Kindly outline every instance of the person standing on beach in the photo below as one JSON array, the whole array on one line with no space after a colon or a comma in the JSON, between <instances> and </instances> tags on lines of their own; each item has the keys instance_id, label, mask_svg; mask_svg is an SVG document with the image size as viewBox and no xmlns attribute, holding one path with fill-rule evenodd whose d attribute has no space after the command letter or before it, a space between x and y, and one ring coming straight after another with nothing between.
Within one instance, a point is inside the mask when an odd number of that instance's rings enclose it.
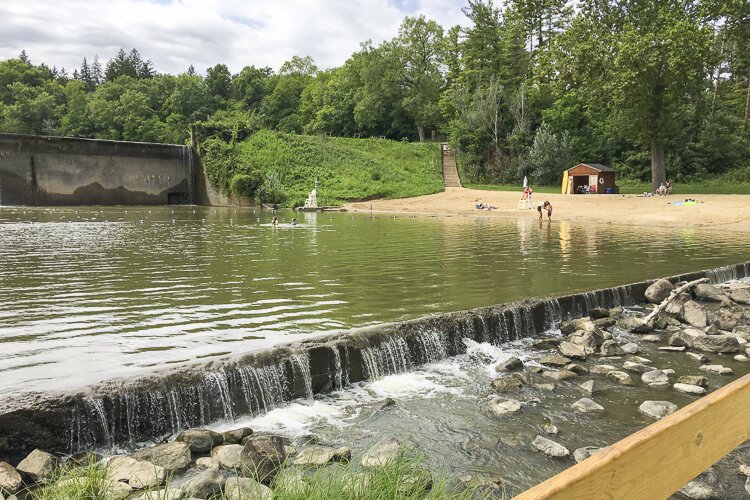
<instances>
[{"instance_id":1,"label":"person standing on beach","mask_svg":"<svg viewBox=\"0 0 750 500\"><path fill-rule=\"evenodd\" d=\"M545 201L543 205L542 203L538 204L537 208L539 215L539 220L541 221L543 217L543 211L542 213L543 208L546 208L548 202Z\"/></svg>"},{"instance_id":2,"label":"person standing on beach","mask_svg":"<svg viewBox=\"0 0 750 500\"><path fill-rule=\"evenodd\" d=\"M549 220L551 221L552 209L552 205L549 201L545 201L544 205L547 211L548 219ZM540 212L540 216L541 218L541 214Z\"/></svg>"}]
</instances>

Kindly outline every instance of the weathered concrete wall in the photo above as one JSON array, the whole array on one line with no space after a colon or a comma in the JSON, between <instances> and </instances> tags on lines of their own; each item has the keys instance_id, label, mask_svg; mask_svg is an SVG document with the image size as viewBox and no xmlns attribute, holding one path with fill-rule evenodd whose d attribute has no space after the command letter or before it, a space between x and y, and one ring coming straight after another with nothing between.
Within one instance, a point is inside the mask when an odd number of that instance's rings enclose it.
<instances>
[{"instance_id":1,"label":"weathered concrete wall","mask_svg":"<svg viewBox=\"0 0 750 500\"><path fill-rule=\"evenodd\" d=\"M205 189L196 189L203 180L200 163L190 146L52 137L0 134L0 205L154 205L188 203L200 204L209 202L205 198Z\"/></svg>"}]
</instances>

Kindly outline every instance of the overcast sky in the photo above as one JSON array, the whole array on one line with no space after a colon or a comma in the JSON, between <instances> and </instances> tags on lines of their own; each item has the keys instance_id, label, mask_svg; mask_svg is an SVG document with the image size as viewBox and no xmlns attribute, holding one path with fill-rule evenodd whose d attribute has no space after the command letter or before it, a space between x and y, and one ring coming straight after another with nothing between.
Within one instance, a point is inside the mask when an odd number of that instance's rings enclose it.
<instances>
[{"instance_id":1,"label":"overcast sky","mask_svg":"<svg viewBox=\"0 0 750 500\"><path fill-rule=\"evenodd\" d=\"M248 65L269 66L275 69L294 55L311 55L320 69L339 66L358 48L360 42L370 39L377 44L396 35L398 27L404 16L424 15L439 22L445 28L467 22L460 10L467 0L127 0L0 0L0 59L16 57L24 48L34 64L44 62L51 66L64 67L70 72L79 66L84 56L90 61L96 53L103 64L122 47L127 51L134 47L146 58L152 60L157 71L175 74L184 72L191 63L199 73L205 73L206 68L220 62L227 64L233 73Z\"/></svg>"}]
</instances>

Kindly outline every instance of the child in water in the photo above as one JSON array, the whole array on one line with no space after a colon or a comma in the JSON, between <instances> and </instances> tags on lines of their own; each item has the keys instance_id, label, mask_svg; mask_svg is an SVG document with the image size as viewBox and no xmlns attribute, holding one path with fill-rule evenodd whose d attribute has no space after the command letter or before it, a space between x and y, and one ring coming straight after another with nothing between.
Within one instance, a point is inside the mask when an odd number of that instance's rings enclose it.
<instances>
[{"instance_id":1,"label":"child in water","mask_svg":"<svg viewBox=\"0 0 750 500\"><path fill-rule=\"evenodd\" d=\"M271 224L275 226L278 225L278 220L276 216L275 215L272 219Z\"/></svg>"},{"instance_id":2,"label":"child in water","mask_svg":"<svg viewBox=\"0 0 750 500\"><path fill-rule=\"evenodd\" d=\"M297 224L296 218L292 218L291 223L292 226L296 226Z\"/></svg>"}]
</instances>

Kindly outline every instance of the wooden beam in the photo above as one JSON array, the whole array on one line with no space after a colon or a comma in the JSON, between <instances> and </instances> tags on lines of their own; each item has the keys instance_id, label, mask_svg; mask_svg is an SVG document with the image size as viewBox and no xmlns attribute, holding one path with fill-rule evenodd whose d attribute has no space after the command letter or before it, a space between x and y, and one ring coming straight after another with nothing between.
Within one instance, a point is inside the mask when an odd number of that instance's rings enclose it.
<instances>
[{"instance_id":1,"label":"wooden beam","mask_svg":"<svg viewBox=\"0 0 750 500\"><path fill-rule=\"evenodd\" d=\"M666 498L750 438L750 373L610 446L580 463L515 497L520 500L539 499L637 499Z\"/></svg>"}]
</instances>

